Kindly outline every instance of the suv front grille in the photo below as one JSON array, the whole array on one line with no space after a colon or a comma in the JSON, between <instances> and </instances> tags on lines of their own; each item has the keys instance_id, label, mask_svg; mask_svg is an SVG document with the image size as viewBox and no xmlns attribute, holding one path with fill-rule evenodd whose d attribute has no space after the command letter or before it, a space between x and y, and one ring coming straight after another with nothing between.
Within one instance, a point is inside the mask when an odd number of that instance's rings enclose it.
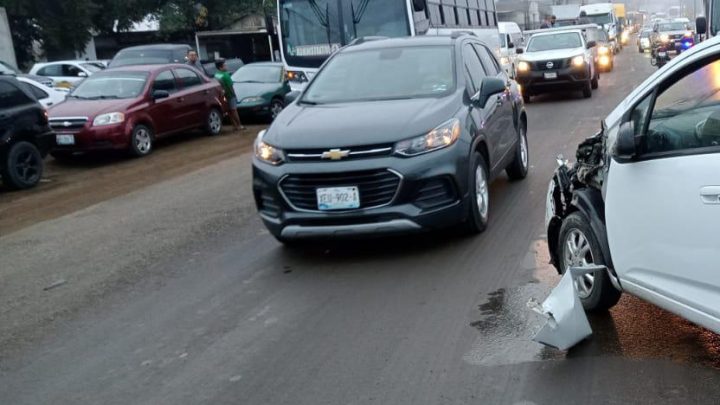
<instances>
[{"instance_id":1,"label":"suv front grille","mask_svg":"<svg viewBox=\"0 0 720 405\"><path fill-rule=\"evenodd\" d=\"M311 162L324 161L361 159L388 156L392 154L393 149L393 145L389 144L362 146L342 148L320 149L307 149L287 150L286 154L288 161L295 162Z\"/></svg>"},{"instance_id":2,"label":"suv front grille","mask_svg":"<svg viewBox=\"0 0 720 405\"><path fill-rule=\"evenodd\" d=\"M280 190L291 206L301 210L319 211L317 204L317 189L328 187L358 187L360 202L360 209L377 208L391 203L398 191L401 181L401 176L391 171L383 169L368 171L324 174L291 174L282 179L280 183Z\"/></svg>"},{"instance_id":3,"label":"suv front grille","mask_svg":"<svg viewBox=\"0 0 720 405\"><path fill-rule=\"evenodd\" d=\"M53 130L60 131L68 131L78 130L82 128L87 123L88 119L87 117L68 117L66 118L61 117L57 118L51 118L49 121L50 126Z\"/></svg>"},{"instance_id":4,"label":"suv front grille","mask_svg":"<svg viewBox=\"0 0 720 405\"><path fill-rule=\"evenodd\" d=\"M534 62L532 66L533 70L541 70L539 71L548 70L554 70L566 68L569 64L569 59L557 59L553 60L549 60ZM548 63L552 61L552 67L548 68Z\"/></svg>"}]
</instances>

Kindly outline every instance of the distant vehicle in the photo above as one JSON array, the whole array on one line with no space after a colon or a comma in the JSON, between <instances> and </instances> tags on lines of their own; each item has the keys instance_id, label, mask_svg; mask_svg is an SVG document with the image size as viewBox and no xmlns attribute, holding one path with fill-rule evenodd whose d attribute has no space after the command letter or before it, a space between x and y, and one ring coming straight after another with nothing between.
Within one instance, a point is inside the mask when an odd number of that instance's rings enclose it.
<instances>
[{"instance_id":1,"label":"distant vehicle","mask_svg":"<svg viewBox=\"0 0 720 405\"><path fill-rule=\"evenodd\" d=\"M622 49L621 37L622 33L621 27L613 4L609 3L595 3L597 4L592 4L581 6L581 12L584 11L591 23L599 25L607 32L610 41L616 53Z\"/></svg>"},{"instance_id":2,"label":"distant vehicle","mask_svg":"<svg viewBox=\"0 0 720 405\"><path fill-rule=\"evenodd\" d=\"M550 255L559 272L564 273L568 266L606 268L575 279L583 307L589 311L603 311L616 304L622 292L636 296L720 334L720 273L716 270L720 257L716 235L720 225L720 158L720 105L717 100L720 89L717 73L720 69L720 38L704 42L658 71L641 84L602 121L601 132L580 144L577 153L577 164L570 166L561 160L548 190L545 221Z\"/></svg>"},{"instance_id":3,"label":"distant vehicle","mask_svg":"<svg viewBox=\"0 0 720 405\"><path fill-rule=\"evenodd\" d=\"M647 50L651 50L651 45L650 38L653 32L653 29L643 29L638 36L637 40L637 44L639 53L643 53Z\"/></svg>"},{"instance_id":4,"label":"distant vehicle","mask_svg":"<svg viewBox=\"0 0 720 405\"><path fill-rule=\"evenodd\" d=\"M517 57L516 52L517 47L521 47L524 46L524 38L523 33L517 23L511 22L498 22L498 29L500 36L500 58L501 66L510 77L514 77Z\"/></svg>"},{"instance_id":5,"label":"distant vehicle","mask_svg":"<svg viewBox=\"0 0 720 405\"><path fill-rule=\"evenodd\" d=\"M668 10L667 16L672 19L674 18L678 18L682 17L682 8L679 6L670 6Z\"/></svg>"},{"instance_id":6,"label":"distant vehicle","mask_svg":"<svg viewBox=\"0 0 720 405\"><path fill-rule=\"evenodd\" d=\"M56 87L72 87L89 76L104 69L104 65L98 62L84 61L56 61L58 62L37 63L31 68L30 73L34 75L48 77L52 79Z\"/></svg>"},{"instance_id":7,"label":"distant vehicle","mask_svg":"<svg viewBox=\"0 0 720 405\"><path fill-rule=\"evenodd\" d=\"M576 4L570 4L566 5L555 5L551 7L552 14L556 17L555 27L563 27L567 26L576 25L580 12L580 5Z\"/></svg>"},{"instance_id":8,"label":"distant vehicle","mask_svg":"<svg viewBox=\"0 0 720 405\"><path fill-rule=\"evenodd\" d=\"M662 45L668 48L668 50L674 50L679 53L688 49L694 45L694 33L690 31L688 25L684 22L678 22L669 21L665 22L659 22L655 24L651 38L651 46L654 48Z\"/></svg>"},{"instance_id":9,"label":"distant vehicle","mask_svg":"<svg viewBox=\"0 0 720 405\"><path fill-rule=\"evenodd\" d=\"M257 136L253 164L253 188L258 211L269 232L284 243L306 238L328 238L407 233L453 226L465 228L469 233L481 233L488 226L491 181L505 171L514 180L524 179L528 173L527 118L517 86L502 70L492 51L475 37L466 35L386 39L348 45L332 56L297 101L289 105L268 129Z\"/></svg>"},{"instance_id":10,"label":"distant vehicle","mask_svg":"<svg viewBox=\"0 0 720 405\"><path fill-rule=\"evenodd\" d=\"M0 60L0 75L6 75L20 77L25 77L35 81L49 87L53 87L54 83L52 79L35 75L25 74L14 68L8 64Z\"/></svg>"},{"instance_id":11,"label":"distant vehicle","mask_svg":"<svg viewBox=\"0 0 720 405\"><path fill-rule=\"evenodd\" d=\"M189 45L179 44L155 44L153 45L145 45L126 48L118 52L109 65L109 67L115 67L133 65L146 65L161 64L184 63L188 51L192 49Z\"/></svg>"},{"instance_id":12,"label":"distant vehicle","mask_svg":"<svg viewBox=\"0 0 720 405\"><path fill-rule=\"evenodd\" d=\"M291 90L282 63L268 62L259 62L245 65L235 72L232 76L234 90L238 98L238 112L242 115L264 116L274 120L284 108L286 103L285 97Z\"/></svg>"},{"instance_id":13,"label":"distant vehicle","mask_svg":"<svg viewBox=\"0 0 720 405\"><path fill-rule=\"evenodd\" d=\"M586 40L582 30L583 25L576 28L557 28L525 32L530 36L525 49L518 49L519 57L518 61L516 79L522 87L522 92L525 103L530 102L532 96L547 92L572 89L581 90L584 98L592 98L592 90L598 88L599 82L599 72L596 68L594 59L596 42ZM595 27L594 24L587 27Z\"/></svg>"},{"instance_id":14,"label":"distant vehicle","mask_svg":"<svg viewBox=\"0 0 720 405\"><path fill-rule=\"evenodd\" d=\"M25 77L18 77L17 79L23 87L31 92L40 103L42 105L46 108L60 103L64 101L68 93L57 90L46 86Z\"/></svg>"},{"instance_id":15,"label":"distant vehicle","mask_svg":"<svg viewBox=\"0 0 720 405\"><path fill-rule=\"evenodd\" d=\"M48 124L47 112L37 101L31 92L13 77L5 75L0 75L0 175L5 186L14 189L25 189L35 186L42 177L44 166L43 161L53 144L53 134Z\"/></svg>"},{"instance_id":16,"label":"distant vehicle","mask_svg":"<svg viewBox=\"0 0 720 405\"><path fill-rule=\"evenodd\" d=\"M217 81L207 78L195 69L185 65L172 64L168 65L144 65L113 68L94 74L76 87L64 102L49 109L51 127L57 132L56 147L51 154L59 159L70 158L74 153L111 149L128 150L133 156L144 156L152 152L156 138L187 130L204 129L213 136L221 132L225 104L220 85Z\"/></svg>"},{"instance_id":17,"label":"distant vehicle","mask_svg":"<svg viewBox=\"0 0 720 405\"><path fill-rule=\"evenodd\" d=\"M225 59L225 64L227 69L230 74L234 73L243 66L244 66L244 62L239 58ZM208 76L211 77L217 72L214 61L202 62L202 64L204 69Z\"/></svg>"},{"instance_id":18,"label":"distant vehicle","mask_svg":"<svg viewBox=\"0 0 720 405\"><path fill-rule=\"evenodd\" d=\"M587 42L594 41L597 45L592 49L596 67L598 72L611 72L614 68L615 56L612 49L612 45L609 40L607 33L599 26L595 25L596 26L584 28L583 30Z\"/></svg>"},{"instance_id":19,"label":"distant vehicle","mask_svg":"<svg viewBox=\"0 0 720 405\"><path fill-rule=\"evenodd\" d=\"M288 73L293 90L302 90L312 78L325 60L334 52L358 39L372 37L399 37L429 35L448 35L454 31L472 31L499 56L496 4L493 0L462 2L431 0L333 1L297 0L277 0L279 36L282 60Z\"/></svg>"}]
</instances>

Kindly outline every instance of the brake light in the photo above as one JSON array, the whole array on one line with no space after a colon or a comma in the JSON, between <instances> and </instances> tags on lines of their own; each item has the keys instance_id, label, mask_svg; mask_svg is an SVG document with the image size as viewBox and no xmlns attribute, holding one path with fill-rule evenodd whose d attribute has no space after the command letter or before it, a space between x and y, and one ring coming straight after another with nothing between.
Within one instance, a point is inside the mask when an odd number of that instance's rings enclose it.
<instances>
[{"instance_id":1,"label":"brake light","mask_svg":"<svg viewBox=\"0 0 720 405\"><path fill-rule=\"evenodd\" d=\"M45 109L43 109L43 113L44 121L43 123L47 124L49 121L49 114L47 110Z\"/></svg>"}]
</instances>

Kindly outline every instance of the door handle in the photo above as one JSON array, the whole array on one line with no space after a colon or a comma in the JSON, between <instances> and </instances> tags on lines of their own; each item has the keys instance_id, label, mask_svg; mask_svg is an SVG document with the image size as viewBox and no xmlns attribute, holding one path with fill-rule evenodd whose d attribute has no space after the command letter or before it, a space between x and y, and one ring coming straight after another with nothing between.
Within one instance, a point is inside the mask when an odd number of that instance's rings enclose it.
<instances>
[{"instance_id":1,"label":"door handle","mask_svg":"<svg viewBox=\"0 0 720 405\"><path fill-rule=\"evenodd\" d=\"M499 95L497 98L496 105L499 107L503 105L504 104L504 100L502 96Z\"/></svg>"},{"instance_id":2,"label":"door handle","mask_svg":"<svg viewBox=\"0 0 720 405\"><path fill-rule=\"evenodd\" d=\"M720 205L720 186L707 186L701 188L700 193L701 198L703 203L709 205Z\"/></svg>"}]
</instances>

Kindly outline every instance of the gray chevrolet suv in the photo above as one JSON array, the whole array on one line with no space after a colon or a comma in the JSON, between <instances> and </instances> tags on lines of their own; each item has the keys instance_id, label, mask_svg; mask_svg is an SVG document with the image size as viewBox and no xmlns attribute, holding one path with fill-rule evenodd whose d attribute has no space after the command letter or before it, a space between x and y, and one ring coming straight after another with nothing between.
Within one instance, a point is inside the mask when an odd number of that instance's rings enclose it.
<instances>
[{"instance_id":1,"label":"gray chevrolet suv","mask_svg":"<svg viewBox=\"0 0 720 405\"><path fill-rule=\"evenodd\" d=\"M449 36L359 40L333 54L299 98L282 112L268 130L260 133L256 141L253 165L253 191L260 216L271 233L282 242L287 243L298 239L363 236L413 232L460 225L473 234L484 231L489 221L489 183L505 171L512 180L523 179L528 173L527 119L521 95L515 82L509 79L488 47L471 34Z\"/></svg>"}]
</instances>

